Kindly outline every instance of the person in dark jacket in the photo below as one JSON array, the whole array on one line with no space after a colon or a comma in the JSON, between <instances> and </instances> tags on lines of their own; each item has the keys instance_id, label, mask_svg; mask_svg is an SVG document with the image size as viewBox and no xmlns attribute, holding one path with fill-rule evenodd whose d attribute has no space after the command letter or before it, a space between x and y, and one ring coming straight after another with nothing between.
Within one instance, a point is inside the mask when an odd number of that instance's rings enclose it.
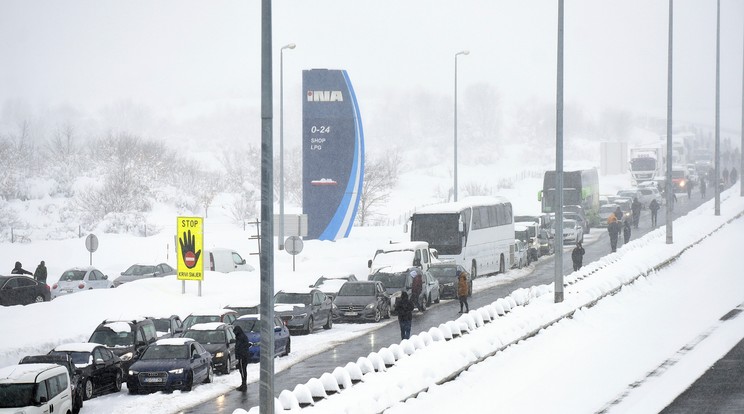
<instances>
[{"instance_id":1,"label":"person in dark jacket","mask_svg":"<svg viewBox=\"0 0 744 414\"><path fill-rule=\"evenodd\" d=\"M45 261L42 260L38 266L37 267L34 273L34 279L35 279L40 282L46 284L47 276L47 269L45 265Z\"/></svg>"},{"instance_id":2,"label":"person in dark jacket","mask_svg":"<svg viewBox=\"0 0 744 414\"><path fill-rule=\"evenodd\" d=\"M704 199L706 195L706 180L705 178L701 178L700 181L700 189L701 199Z\"/></svg>"},{"instance_id":3,"label":"person in dark jacket","mask_svg":"<svg viewBox=\"0 0 744 414\"><path fill-rule=\"evenodd\" d=\"M465 313L469 313L469 305L467 299L469 292L469 285L468 281L467 272L459 271L458 274L458 289L457 291L460 304L460 309L459 313L463 313L463 304L465 307Z\"/></svg>"},{"instance_id":4,"label":"person in dark jacket","mask_svg":"<svg viewBox=\"0 0 744 414\"><path fill-rule=\"evenodd\" d=\"M34 275L30 272L22 268L22 266L21 262L16 261L18 262L15 262L15 266L11 272L11 274L15 274L22 275L26 274L27 275L33 276Z\"/></svg>"},{"instance_id":5,"label":"person in dark jacket","mask_svg":"<svg viewBox=\"0 0 744 414\"><path fill-rule=\"evenodd\" d=\"M234 326L233 331L236 337L235 352L238 359L238 366L241 377L241 385L235 389L239 391L246 391L247 367L250 357L249 351L250 343L247 336L240 326Z\"/></svg>"},{"instance_id":6,"label":"person in dark jacket","mask_svg":"<svg viewBox=\"0 0 744 414\"><path fill-rule=\"evenodd\" d=\"M583 259L583 255L586 253L580 241L572 251L571 257L572 257L573 266L574 272L578 270L582 267Z\"/></svg>"},{"instance_id":7,"label":"person in dark jacket","mask_svg":"<svg viewBox=\"0 0 744 414\"><path fill-rule=\"evenodd\" d=\"M732 168L730 174L730 181L731 185L737 184L736 183L738 178L738 174L736 169L734 168Z\"/></svg>"},{"instance_id":8,"label":"person in dark jacket","mask_svg":"<svg viewBox=\"0 0 744 414\"><path fill-rule=\"evenodd\" d=\"M623 227L623 229L624 243L628 243L630 239L631 235L631 226L629 221L625 220Z\"/></svg>"},{"instance_id":9,"label":"person in dark jacket","mask_svg":"<svg viewBox=\"0 0 744 414\"><path fill-rule=\"evenodd\" d=\"M637 229L639 225L639 221L641 212L643 206L641 202L639 201L637 197L635 197L631 205L632 214L633 218L633 227Z\"/></svg>"},{"instance_id":10,"label":"person in dark jacket","mask_svg":"<svg viewBox=\"0 0 744 414\"><path fill-rule=\"evenodd\" d=\"M655 228L657 224L657 217L658 211L660 208L660 206L656 199L653 199L649 205L649 209L651 213L651 215L652 227Z\"/></svg>"},{"instance_id":11,"label":"person in dark jacket","mask_svg":"<svg viewBox=\"0 0 744 414\"><path fill-rule=\"evenodd\" d=\"M412 319L412 315L414 308L414 303L410 300L406 291L402 291L400 299L396 301L395 308L399 321L401 333L401 339L409 339L411 330Z\"/></svg>"}]
</instances>

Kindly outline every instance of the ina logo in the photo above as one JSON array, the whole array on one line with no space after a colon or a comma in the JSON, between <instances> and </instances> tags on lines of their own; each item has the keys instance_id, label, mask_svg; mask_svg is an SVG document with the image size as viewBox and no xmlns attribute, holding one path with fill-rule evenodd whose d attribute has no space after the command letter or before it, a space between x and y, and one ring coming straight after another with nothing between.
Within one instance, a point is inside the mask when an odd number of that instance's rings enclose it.
<instances>
[{"instance_id":1,"label":"ina logo","mask_svg":"<svg viewBox=\"0 0 744 414\"><path fill-rule=\"evenodd\" d=\"M341 91L307 91L307 102L343 102L343 95Z\"/></svg>"}]
</instances>

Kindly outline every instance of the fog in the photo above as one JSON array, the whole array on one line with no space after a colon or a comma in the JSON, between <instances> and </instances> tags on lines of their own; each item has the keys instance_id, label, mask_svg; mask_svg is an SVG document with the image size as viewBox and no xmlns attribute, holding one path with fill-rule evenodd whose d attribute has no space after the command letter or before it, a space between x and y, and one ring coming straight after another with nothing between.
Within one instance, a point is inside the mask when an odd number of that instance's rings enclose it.
<instances>
[{"instance_id":1,"label":"fog","mask_svg":"<svg viewBox=\"0 0 744 414\"><path fill-rule=\"evenodd\" d=\"M3 0L0 9L0 133L11 131L21 122L30 120L41 130L71 123L80 131L126 130L156 138L212 138L260 140L260 1L106 0ZM412 1L287 0L273 2L275 119L279 112L279 48L293 42L298 47L284 52L285 134L288 146L299 145L301 133L301 70L315 68L346 69L356 90L371 150L375 139L421 139L429 135L451 136L455 52L469 49L470 55L458 57L459 119L467 130L485 122L497 122L499 126L480 127L482 133L508 135L517 109L537 106L547 120L554 116L556 74L557 2L549 0L508 1L504 0ZM666 117L668 1L660 0L570 0L565 2L565 103L586 117L596 117L604 111L621 111L640 117ZM675 1L674 76L674 124L693 123L710 128L714 125L716 1L679 0ZM741 122L744 6L740 1L721 0L721 118L723 134L738 139ZM411 126L411 117L429 128ZM567 135L573 125L567 119Z\"/></svg>"}]
</instances>

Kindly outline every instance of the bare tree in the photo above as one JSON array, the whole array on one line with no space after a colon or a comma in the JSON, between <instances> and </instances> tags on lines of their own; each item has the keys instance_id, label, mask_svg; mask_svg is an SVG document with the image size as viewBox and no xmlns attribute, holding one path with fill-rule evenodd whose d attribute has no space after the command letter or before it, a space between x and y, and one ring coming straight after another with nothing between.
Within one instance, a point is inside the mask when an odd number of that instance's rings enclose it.
<instances>
[{"instance_id":1,"label":"bare tree","mask_svg":"<svg viewBox=\"0 0 744 414\"><path fill-rule=\"evenodd\" d=\"M391 190L397 182L401 167L401 159L398 151L394 150L390 150L378 157L372 158L365 155L366 163L365 161L364 179L358 212L356 219L356 223L362 226L368 224L376 215L375 209L381 204L388 200Z\"/></svg>"},{"instance_id":2,"label":"bare tree","mask_svg":"<svg viewBox=\"0 0 744 414\"><path fill-rule=\"evenodd\" d=\"M47 143L45 152L46 164L45 173L54 178L57 185L56 189L57 193L67 197L73 196L73 185L76 179L83 171L85 164L81 162L82 158L77 143L74 127L70 124L65 124L57 129L57 130Z\"/></svg>"},{"instance_id":3,"label":"bare tree","mask_svg":"<svg viewBox=\"0 0 744 414\"><path fill-rule=\"evenodd\" d=\"M261 156L260 149L250 144L246 149L239 149L230 147L223 150L219 158L226 173L227 187L228 190L240 191L246 182L257 187L260 183L260 174Z\"/></svg>"}]
</instances>

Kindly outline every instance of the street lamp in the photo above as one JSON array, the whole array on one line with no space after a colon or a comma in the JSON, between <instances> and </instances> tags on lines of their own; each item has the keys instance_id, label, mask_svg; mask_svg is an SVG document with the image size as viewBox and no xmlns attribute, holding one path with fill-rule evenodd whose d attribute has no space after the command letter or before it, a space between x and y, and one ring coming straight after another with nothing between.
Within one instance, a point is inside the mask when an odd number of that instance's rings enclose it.
<instances>
[{"instance_id":1,"label":"street lamp","mask_svg":"<svg viewBox=\"0 0 744 414\"><path fill-rule=\"evenodd\" d=\"M280 185L280 218L278 242L278 250L284 250L284 220L285 222L284 213L284 163L283 134L283 53L285 49L294 49L296 46L293 42L280 48L280 150L279 148L280 156L280 179L279 177Z\"/></svg>"},{"instance_id":2,"label":"street lamp","mask_svg":"<svg viewBox=\"0 0 744 414\"><path fill-rule=\"evenodd\" d=\"M458 201L458 184L457 169L458 165L457 148L457 61L458 63L457 57L460 55L468 55L470 51L466 50L455 53L455 61L454 84L454 174L454 178L453 195L454 201Z\"/></svg>"}]
</instances>

